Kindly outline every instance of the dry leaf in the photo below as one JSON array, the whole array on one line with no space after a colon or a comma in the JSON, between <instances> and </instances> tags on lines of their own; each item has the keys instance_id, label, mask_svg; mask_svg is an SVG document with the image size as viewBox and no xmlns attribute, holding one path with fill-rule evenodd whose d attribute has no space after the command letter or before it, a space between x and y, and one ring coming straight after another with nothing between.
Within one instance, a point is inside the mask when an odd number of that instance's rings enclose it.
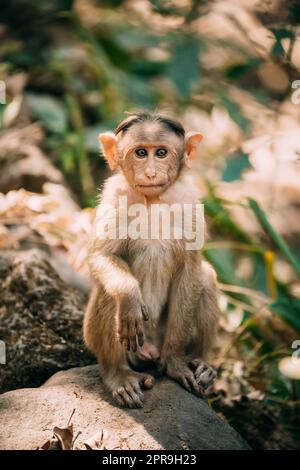
<instances>
[{"instance_id":1,"label":"dry leaf","mask_svg":"<svg viewBox=\"0 0 300 470\"><path fill-rule=\"evenodd\" d=\"M38 450L72 450L75 439L73 439L73 424L70 424L72 418L75 412L75 409L73 409L67 424L66 428L60 428L56 426L53 429L53 437L45 442Z\"/></svg>"},{"instance_id":2,"label":"dry leaf","mask_svg":"<svg viewBox=\"0 0 300 470\"><path fill-rule=\"evenodd\" d=\"M73 436L73 426L72 424L64 428L54 427L53 432L54 436L56 437L59 442L62 451L63 450L72 450Z\"/></svg>"},{"instance_id":3,"label":"dry leaf","mask_svg":"<svg viewBox=\"0 0 300 470\"><path fill-rule=\"evenodd\" d=\"M43 444L44 445L37 449L40 450L61 450L60 444L59 443L56 438L51 438Z\"/></svg>"},{"instance_id":4,"label":"dry leaf","mask_svg":"<svg viewBox=\"0 0 300 470\"><path fill-rule=\"evenodd\" d=\"M95 434L87 440L84 443L85 446L87 450L106 450L105 445L105 439L106 441L108 435L106 430L102 430L101 431Z\"/></svg>"}]
</instances>

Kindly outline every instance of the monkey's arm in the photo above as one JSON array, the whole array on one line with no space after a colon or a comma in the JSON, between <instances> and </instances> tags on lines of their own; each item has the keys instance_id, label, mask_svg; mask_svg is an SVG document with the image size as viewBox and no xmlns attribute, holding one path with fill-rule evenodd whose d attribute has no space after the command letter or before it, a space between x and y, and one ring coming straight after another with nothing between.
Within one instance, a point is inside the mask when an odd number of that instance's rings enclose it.
<instances>
[{"instance_id":1,"label":"monkey's arm","mask_svg":"<svg viewBox=\"0 0 300 470\"><path fill-rule=\"evenodd\" d=\"M101 197L101 201L97 209L89 253L89 261L91 274L95 282L99 282L103 286L106 293L112 297L116 303L116 311L119 339L128 349L137 350L136 337L138 338L138 344L143 345L143 320L147 319L146 309L143 303L141 291L139 283L130 270L129 266L124 260L127 250L127 239L118 239L114 233L114 228L118 223L118 213L120 206L120 196L125 194L128 189L128 185L122 175L118 174L108 178L103 189ZM112 227L112 234L107 233L106 227Z\"/></svg>"},{"instance_id":2,"label":"monkey's arm","mask_svg":"<svg viewBox=\"0 0 300 470\"><path fill-rule=\"evenodd\" d=\"M131 272L128 265L120 256L117 251L120 245L117 240L95 240L90 249L90 254L89 261L92 278L101 283L108 294L114 297L119 297L126 295L139 296L140 292L139 284L137 280Z\"/></svg>"},{"instance_id":3,"label":"monkey's arm","mask_svg":"<svg viewBox=\"0 0 300 470\"><path fill-rule=\"evenodd\" d=\"M117 307L116 312L119 338L121 342L128 350L137 351L137 342L141 347L144 341L143 328L143 321L148 319L146 308L143 302L140 286L137 280L131 272L129 267L125 261L120 257L120 252L125 242L124 240L107 240L94 239L90 251L89 263L92 276L95 282L100 282L107 294L114 298Z\"/></svg>"}]
</instances>

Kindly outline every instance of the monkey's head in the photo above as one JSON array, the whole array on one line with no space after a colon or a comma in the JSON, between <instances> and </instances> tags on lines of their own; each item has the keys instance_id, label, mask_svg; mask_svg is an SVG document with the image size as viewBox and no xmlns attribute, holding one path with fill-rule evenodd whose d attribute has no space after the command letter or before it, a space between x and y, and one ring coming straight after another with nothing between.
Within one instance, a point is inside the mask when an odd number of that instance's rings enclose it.
<instances>
[{"instance_id":1,"label":"monkey's head","mask_svg":"<svg viewBox=\"0 0 300 470\"><path fill-rule=\"evenodd\" d=\"M194 132L186 134L184 128L178 121L162 115L142 112L131 115L119 124L114 133L100 133L99 138L103 148L104 155L111 169L120 168L132 188L147 197L157 197L173 184L184 166L190 166L190 162L196 157L198 145L202 138L201 134Z\"/></svg>"}]
</instances>

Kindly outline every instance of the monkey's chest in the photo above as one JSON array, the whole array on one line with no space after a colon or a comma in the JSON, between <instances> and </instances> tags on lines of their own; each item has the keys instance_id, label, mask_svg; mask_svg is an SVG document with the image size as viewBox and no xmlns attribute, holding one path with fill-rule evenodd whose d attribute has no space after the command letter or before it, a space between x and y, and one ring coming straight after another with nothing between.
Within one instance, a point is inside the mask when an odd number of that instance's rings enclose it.
<instances>
[{"instance_id":1,"label":"monkey's chest","mask_svg":"<svg viewBox=\"0 0 300 470\"><path fill-rule=\"evenodd\" d=\"M178 254L174 250L174 244L164 240L136 240L132 242L131 251L133 252L131 258L134 260L131 265L131 270L140 283L144 301L148 308L151 318L154 323L158 322L163 308L167 301L172 277L178 265Z\"/></svg>"}]
</instances>

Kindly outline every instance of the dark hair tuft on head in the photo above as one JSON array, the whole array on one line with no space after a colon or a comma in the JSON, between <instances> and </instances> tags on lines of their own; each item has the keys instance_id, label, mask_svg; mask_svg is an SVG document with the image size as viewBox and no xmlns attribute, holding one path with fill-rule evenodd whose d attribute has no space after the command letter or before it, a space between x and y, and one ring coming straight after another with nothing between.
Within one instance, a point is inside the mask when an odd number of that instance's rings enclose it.
<instances>
[{"instance_id":1,"label":"dark hair tuft on head","mask_svg":"<svg viewBox=\"0 0 300 470\"><path fill-rule=\"evenodd\" d=\"M148 121L153 122L157 121L161 123L169 130L173 132L177 135L181 137L185 137L185 130L180 122L170 117L154 113L148 112L136 112L138 113L133 113L119 124L115 130L116 135L122 132L126 132L132 125Z\"/></svg>"},{"instance_id":2,"label":"dark hair tuft on head","mask_svg":"<svg viewBox=\"0 0 300 470\"><path fill-rule=\"evenodd\" d=\"M170 130L172 131L179 136L185 137L185 131L181 123L178 121L172 118L161 116L159 116L158 119L161 122Z\"/></svg>"}]
</instances>

